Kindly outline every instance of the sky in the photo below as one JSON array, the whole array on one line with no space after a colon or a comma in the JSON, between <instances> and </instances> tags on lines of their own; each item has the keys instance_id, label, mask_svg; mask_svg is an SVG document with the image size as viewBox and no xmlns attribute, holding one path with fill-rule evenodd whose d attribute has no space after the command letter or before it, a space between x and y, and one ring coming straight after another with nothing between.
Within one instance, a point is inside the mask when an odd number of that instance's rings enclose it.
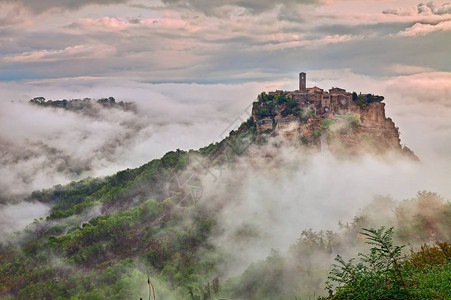
<instances>
[{"instance_id":1,"label":"sky","mask_svg":"<svg viewBox=\"0 0 451 300\"><path fill-rule=\"evenodd\" d=\"M324 69L348 69L353 72L378 77L426 71L449 71L451 62L449 58L451 21L451 3L442 1L423 3L411 0L394 1L314 0L260 0L164 0L160 1L112 0L77 1L73 0L0 0L0 81L17 81L50 82L54 80L91 79L125 79L143 82L226 83L240 83L248 81L270 81L279 80L297 72Z\"/></svg>"},{"instance_id":2,"label":"sky","mask_svg":"<svg viewBox=\"0 0 451 300\"><path fill-rule=\"evenodd\" d=\"M150 1L128 0L0 0L0 176L0 199L90 176L104 176L125 168L138 166L173 149L195 149L220 140L249 116L249 106L260 92L278 89L296 89L299 72L307 72L307 86L317 85L323 88L338 86L354 91L384 95L387 115L392 118L400 129L402 143L410 147L430 169L439 166L441 177L451 175L451 3L444 1L423 2L408 0L395 1L385 0L284 0L172 0ZM136 102L138 112L101 111L95 116L32 107L26 101L39 95L49 99L96 98L113 96L119 101ZM434 186L432 181L426 188L436 188L439 193L450 196L451 191L443 185Z\"/></svg>"}]
</instances>

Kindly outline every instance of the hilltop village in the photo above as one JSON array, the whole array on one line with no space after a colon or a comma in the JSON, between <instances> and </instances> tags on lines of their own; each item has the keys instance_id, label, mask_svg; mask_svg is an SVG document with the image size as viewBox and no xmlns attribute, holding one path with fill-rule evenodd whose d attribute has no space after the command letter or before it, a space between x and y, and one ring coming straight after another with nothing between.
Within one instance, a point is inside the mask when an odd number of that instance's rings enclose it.
<instances>
[{"instance_id":1,"label":"hilltop village","mask_svg":"<svg viewBox=\"0 0 451 300\"><path fill-rule=\"evenodd\" d=\"M317 145L326 141L329 145L332 152L351 153L366 151L386 152L388 150L402 150L400 142L398 129L390 118L386 118L385 111L384 97L371 94L359 94L337 87L333 87L327 91L315 86L310 88L306 88L306 73L302 72L299 76L299 89L292 91L286 91L278 90L267 93L261 93L253 104L252 111L252 119L256 126L257 135L267 133L284 135L288 140L299 140L304 144Z\"/></svg>"},{"instance_id":2,"label":"hilltop village","mask_svg":"<svg viewBox=\"0 0 451 300\"><path fill-rule=\"evenodd\" d=\"M338 87L333 87L327 91L316 86L309 88L306 87L306 73L302 72L299 75L299 89L294 91L288 91L278 90L260 94L258 98L258 102L254 102L253 107L253 114L255 120L267 118L284 118L290 115L298 115L302 111L308 110L313 114L318 116L326 114L335 114L337 113L344 114L352 112L352 106L356 106L361 107L372 103L384 101L384 97L370 94L362 94L352 93Z\"/></svg>"}]
</instances>

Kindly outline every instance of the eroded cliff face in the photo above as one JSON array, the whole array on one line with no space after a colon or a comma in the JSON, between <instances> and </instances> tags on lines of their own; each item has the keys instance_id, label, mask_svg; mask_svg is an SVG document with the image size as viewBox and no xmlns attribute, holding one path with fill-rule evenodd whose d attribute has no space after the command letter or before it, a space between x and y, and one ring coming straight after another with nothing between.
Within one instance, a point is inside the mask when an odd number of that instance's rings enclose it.
<instances>
[{"instance_id":1,"label":"eroded cliff face","mask_svg":"<svg viewBox=\"0 0 451 300\"><path fill-rule=\"evenodd\" d=\"M361 106L357 105L352 105L345 111L339 111L318 115L308 111L298 116L291 115L283 117L279 114L269 117L258 119L255 113L256 107L254 104L253 115L254 121L256 122L258 135L267 134L280 135L286 138L287 141L303 144L320 149L321 144L327 143L327 147L330 152L342 155L350 155L370 152L371 153L384 153L390 151L403 152L400 142L399 132L393 121L385 116L385 104L379 102Z\"/></svg>"},{"instance_id":2,"label":"eroded cliff face","mask_svg":"<svg viewBox=\"0 0 451 300\"><path fill-rule=\"evenodd\" d=\"M336 130L332 127L328 135L329 142L331 151L339 153L352 153L369 152L382 153L390 151L401 151L402 149L400 142L399 133L398 129L395 125L391 118L386 118L385 113L385 103L373 103L367 106L352 106L350 110L350 115L352 119L348 130Z\"/></svg>"}]
</instances>

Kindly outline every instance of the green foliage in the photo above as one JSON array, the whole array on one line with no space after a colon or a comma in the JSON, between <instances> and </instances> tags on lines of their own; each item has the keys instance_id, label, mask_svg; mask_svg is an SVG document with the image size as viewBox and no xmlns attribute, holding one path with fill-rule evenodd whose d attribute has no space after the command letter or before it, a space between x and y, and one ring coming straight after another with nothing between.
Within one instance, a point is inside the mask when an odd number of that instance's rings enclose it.
<instances>
[{"instance_id":1,"label":"green foliage","mask_svg":"<svg viewBox=\"0 0 451 300\"><path fill-rule=\"evenodd\" d=\"M240 125L237 131L239 132L248 131L255 131L256 127L256 125L252 116L250 116L247 120Z\"/></svg>"},{"instance_id":2,"label":"green foliage","mask_svg":"<svg viewBox=\"0 0 451 300\"><path fill-rule=\"evenodd\" d=\"M221 256L209 242L210 236L215 227L216 221L213 213L203 211L202 207L179 208L166 197L166 184L176 174L185 170L194 156L204 157L213 164L224 163L224 159L233 159L254 142L256 127L251 116L237 131L233 131L222 141L194 151L175 150L167 153L160 159L156 159L136 169L127 169L105 178L89 178L63 186L59 185L51 189L34 192L27 200L44 202L52 205L52 210L47 220L36 220L28 230L30 239L24 248L12 249L0 248L0 297L10 294L23 299L90 298L127 299L134 295L134 291L129 291L128 287L138 282L138 273L134 272L137 267L132 262L153 270L158 278L169 283L171 287L166 288L168 299L182 299L188 297L188 286L194 291L201 291L210 281ZM98 214L101 209L109 212L87 221L85 215ZM265 96L268 107L272 107L272 96ZM124 261L130 268L123 270L121 266ZM131 262L125 262L131 257ZM173 296L171 290L178 296Z\"/></svg>"},{"instance_id":3,"label":"green foliage","mask_svg":"<svg viewBox=\"0 0 451 300\"><path fill-rule=\"evenodd\" d=\"M251 116L239 126L238 130L231 131L229 135L220 142L211 144L206 147L201 148L197 151L191 151L188 153L193 155L200 154L207 160L200 166L201 171L205 172L206 167L214 166L235 161L237 157L245 153L249 146L253 144L256 140L256 125L252 116Z\"/></svg>"},{"instance_id":4,"label":"green foliage","mask_svg":"<svg viewBox=\"0 0 451 300\"><path fill-rule=\"evenodd\" d=\"M265 262L251 264L241 276L230 280L227 284L232 299L276 299L282 296L283 292L283 284L286 274L285 275L286 262L285 258L281 256L279 251L272 249L270 255L267 257Z\"/></svg>"},{"instance_id":5,"label":"green foliage","mask_svg":"<svg viewBox=\"0 0 451 300\"><path fill-rule=\"evenodd\" d=\"M278 250L272 249L265 260L252 263L242 274L228 280L224 287L224 298L233 299L294 299L296 295L301 295L301 299L310 299L318 289L320 284L327 275L329 266L328 262L323 265L317 261L326 261L335 245L337 235L329 231L325 232L315 232L310 229L302 231L299 239L290 248L288 253L284 254Z\"/></svg>"},{"instance_id":6,"label":"green foliage","mask_svg":"<svg viewBox=\"0 0 451 300\"><path fill-rule=\"evenodd\" d=\"M44 107L60 108L69 110L74 111L85 111L94 109L93 103L95 102L99 104L104 107L121 109L125 111L129 111L130 110L135 111L136 107L134 103L130 102L122 102L124 101L116 102L115 97L101 98L96 101L92 99L88 98L82 99L74 99L66 100L68 99L58 100L47 100L43 97L37 97L30 100L29 103L34 105L38 105Z\"/></svg>"},{"instance_id":7,"label":"green foliage","mask_svg":"<svg viewBox=\"0 0 451 300\"><path fill-rule=\"evenodd\" d=\"M220 285L214 279L218 274L218 266L224 262L224 254L209 243L213 232L217 232L215 212L201 206L186 208L176 208L169 198L162 202L147 200L134 207L93 218L80 226L72 226L65 232L49 233L60 230L47 231L21 249L5 250L0 256L0 297L7 293L19 299L67 299L71 297L75 299L122 299L146 297L148 290L146 284L146 272L150 271L158 299L211 299L219 298L234 299L294 299L296 295L309 300L320 290L330 268L330 257L344 248L353 249L362 243L357 234L373 220L368 214L356 217L353 222L342 226L342 233L305 231L286 254L274 249L265 260L255 262L241 274ZM405 225L402 231L378 230L363 232L376 249L351 261L337 260L338 278L344 278L335 291L331 285L332 297L347 299L371 297L378 299L405 298L405 286L410 299L445 299L450 289L449 279L450 273L450 246L446 243L440 243L433 247L425 245L419 253L412 253L410 260L403 258L391 237L406 238L413 242L432 236L444 236L449 232L448 217L449 204L435 193L421 192L413 199L389 208L390 201L379 201L367 209L371 212L384 207L397 213L396 218ZM261 234L252 227L244 227L234 238L244 240ZM172 152L165 161L169 167L177 166L180 159ZM62 219L37 222L40 227L49 222L53 226ZM411 233L425 229L428 234ZM406 207L414 210L409 213L405 212Z\"/></svg>"},{"instance_id":8,"label":"green foliage","mask_svg":"<svg viewBox=\"0 0 451 300\"><path fill-rule=\"evenodd\" d=\"M66 215L63 211L59 210L57 210L53 211L50 215L50 216L47 217L50 219L60 219L66 217Z\"/></svg>"},{"instance_id":9,"label":"green foliage","mask_svg":"<svg viewBox=\"0 0 451 300\"><path fill-rule=\"evenodd\" d=\"M281 111L281 116L284 118L291 114L292 113L289 109L285 109Z\"/></svg>"},{"instance_id":10,"label":"green foliage","mask_svg":"<svg viewBox=\"0 0 451 300\"><path fill-rule=\"evenodd\" d=\"M420 191L415 198L403 201L395 210L398 219L397 224L399 232L398 236L404 240L432 240L436 239L441 240L451 240L451 203L446 201L436 193Z\"/></svg>"},{"instance_id":11,"label":"green foliage","mask_svg":"<svg viewBox=\"0 0 451 300\"><path fill-rule=\"evenodd\" d=\"M352 99L355 104L359 106L362 106L367 105L373 103L378 103L383 101L384 100L384 96L375 95L371 94L359 94L358 96L356 92L353 92L352 95Z\"/></svg>"},{"instance_id":12,"label":"green foliage","mask_svg":"<svg viewBox=\"0 0 451 300\"><path fill-rule=\"evenodd\" d=\"M303 109L299 108L297 103L291 99L287 99L287 100L283 102L285 108L281 111L281 113L282 117L286 117L289 115L295 115L297 116L302 110Z\"/></svg>"},{"instance_id":13,"label":"green foliage","mask_svg":"<svg viewBox=\"0 0 451 300\"><path fill-rule=\"evenodd\" d=\"M267 108L263 107L260 107L256 113L256 117L259 119L261 119L265 118L270 117L270 114Z\"/></svg>"},{"instance_id":14,"label":"green foliage","mask_svg":"<svg viewBox=\"0 0 451 300\"><path fill-rule=\"evenodd\" d=\"M386 229L382 227L378 229L365 229L360 233L367 238L366 243L372 246L369 254L359 254L359 262L355 263L355 258L345 262L341 256L336 257L336 263L330 272L329 279L339 285L335 288L331 283L325 282L331 299L428 299L434 298L443 299L451 292L451 284L443 280L451 275L450 261L451 257L450 248L447 243L437 243L438 247L423 246L421 252L413 253L409 260L401 255L404 246L396 246L393 242L393 227ZM429 267L435 264L435 268Z\"/></svg>"},{"instance_id":15,"label":"green foliage","mask_svg":"<svg viewBox=\"0 0 451 300\"><path fill-rule=\"evenodd\" d=\"M260 103L264 103L269 102L274 100L274 96L266 94L267 93L263 92L262 93L258 95L257 100Z\"/></svg>"},{"instance_id":16,"label":"green foliage","mask_svg":"<svg viewBox=\"0 0 451 300\"><path fill-rule=\"evenodd\" d=\"M53 211L60 210L64 211L77 206L82 203L85 198L99 190L106 182L102 179L97 179L87 178L77 182L72 182L65 186L58 185L53 188L48 190L38 191L33 192L27 200L32 201L38 201L40 202L54 204Z\"/></svg>"},{"instance_id":17,"label":"green foliage","mask_svg":"<svg viewBox=\"0 0 451 300\"><path fill-rule=\"evenodd\" d=\"M333 124L333 120L329 119L324 119L321 123L321 128L323 129L327 129Z\"/></svg>"},{"instance_id":18,"label":"green foliage","mask_svg":"<svg viewBox=\"0 0 451 300\"><path fill-rule=\"evenodd\" d=\"M356 128L360 127L360 120L358 115L350 114L352 115L346 115L347 121L347 126L349 126L351 128Z\"/></svg>"},{"instance_id":19,"label":"green foliage","mask_svg":"<svg viewBox=\"0 0 451 300\"><path fill-rule=\"evenodd\" d=\"M145 289L145 274L136 269L138 264L154 270L158 278L176 284L178 290L176 298L182 298L188 294L188 286L198 285L202 286L205 282L204 276L210 276L219 257L210 255L203 258L195 253L200 249L210 249L209 252L214 253L214 249L207 240L217 221L200 207L190 211L191 218L183 218L188 211L168 208L166 203L158 203L153 200L148 200L140 206L108 215L103 215L92 219L81 227L75 228L69 233L59 237L51 236L39 243L33 243L26 247L24 254L17 253L7 257L1 257L0 270L2 274L0 278L0 286L6 287L20 299L55 299L60 296L65 299L70 296L89 299L117 299L140 298L139 292ZM72 276L76 270L81 270L81 276ZM166 221L155 222L162 219Z\"/></svg>"},{"instance_id":20,"label":"green foliage","mask_svg":"<svg viewBox=\"0 0 451 300\"><path fill-rule=\"evenodd\" d=\"M411 258L409 263L417 268L424 268L432 266L442 266L450 262L451 256L451 244L447 242L435 242L435 246L430 246L426 244L422 245L420 251L416 252L412 252Z\"/></svg>"},{"instance_id":21,"label":"green foliage","mask_svg":"<svg viewBox=\"0 0 451 300\"><path fill-rule=\"evenodd\" d=\"M275 103L279 105L286 104L289 99L287 98L285 94L279 94L281 95L277 95L274 99ZM292 101L291 98L290 101Z\"/></svg>"},{"instance_id":22,"label":"green foliage","mask_svg":"<svg viewBox=\"0 0 451 300\"><path fill-rule=\"evenodd\" d=\"M286 105L289 109L293 110L293 109L297 108L298 104L293 100L292 99L288 99L286 103Z\"/></svg>"},{"instance_id":23,"label":"green foliage","mask_svg":"<svg viewBox=\"0 0 451 300\"><path fill-rule=\"evenodd\" d=\"M212 281L218 274L218 265L223 261L223 254L211 244L212 232L217 231L215 212L199 206L187 208L176 205L177 196L166 199L165 184L175 175L187 169L193 157L200 156L213 165L223 165L226 159L235 159L255 141L256 124L250 116L237 130L221 141L195 151L188 152L178 149L135 169L127 169L102 179L89 178L51 189L33 192L29 199L52 204L52 210L47 220L37 221L29 230L31 238L24 248L2 249L0 257L0 297L7 294L20 299L138 299L146 294L146 270L152 272L159 299L207 299L216 294L244 299L265 299L292 298L298 293L311 296L318 288L329 267L324 267L329 256L342 246L335 233L303 231L300 238L290 249L286 257L279 250L273 250L266 260L254 263L241 275L231 279L224 287L220 287L217 279ZM338 291L349 291L360 297L367 291L349 287L347 280L360 287L373 284L377 288L387 287L379 295L405 295L405 287L420 282L428 286L428 295L444 295L449 285L445 282L449 272L448 250L426 250L407 266L400 255L400 250L391 241L392 231L367 231L367 237L375 246L369 255L360 255L361 262L357 264L338 259L336 278L344 278ZM414 215L416 222L407 221L398 236L409 238L445 237L451 214L448 204L439 203L431 213ZM276 97L263 93L258 96L257 119L275 117L278 111L284 116L293 115L304 121L316 116L314 109L303 111L297 103L283 94ZM346 228L347 244L358 243L353 239L366 219L362 217ZM355 98L363 105L380 100L379 96L359 97ZM258 236L258 231L244 229L236 235L243 240L251 235ZM418 197L426 201L425 207L434 202L433 196L422 194ZM114 105L115 99L100 99L101 105ZM323 131L331 126L332 120L325 120L320 124ZM424 265L430 266L430 274L417 271ZM55 105L71 106L70 101L63 100ZM89 220L83 218L84 214L97 216ZM314 136L319 137L322 131L316 129ZM36 103L44 103L45 99L36 98ZM325 261L324 265L318 264L318 260Z\"/></svg>"},{"instance_id":24,"label":"green foliage","mask_svg":"<svg viewBox=\"0 0 451 300\"><path fill-rule=\"evenodd\" d=\"M367 94L366 97L366 102L369 103L378 102L382 102L384 99L384 97L382 96L370 94Z\"/></svg>"},{"instance_id":25,"label":"green foliage","mask_svg":"<svg viewBox=\"0 0 451 300\"><path fill-rule=\"evenodd\" d=\"M367 238L367 244L373 246L369 254L359 254L360 262L354 264L354 258L347 263L338 255L335 261L339 264L333 264L334 268L330 272L329 280L339 284L332 299L384 299L405 298L410 296L403 275L403 271L400 266L401 260L401 253L403 246L395 246L392 241L393 227L386 229L382 227L379 229L363 229L361 234ZM332 296L333 292L332 285L329 284L327 288Z\"/></svg>"},{"instance_id":26,"label":"green foliage","mask_svg":"<svg viewBox=\"0 0 451 300\"><path fill-rule=\"evenodd\" d=\"M418 252L412 252L410 259L403 266L408 274L409 288L414 299L448 299L451 292L451 245L446 242L437 242L432 246L424 244Z\"/></svg>"},{"instance_id":27,"label":"green foliage","mask_svg":"<svg viewBox=\"0 0 451 300\"><path fill-rule=\"evenodd\" d=\"M360 95L357 98L356 102L354 103L357 105L361 107L367 104L366 99Z\"/></svg>"},{"instance_id":28,"label":"green foliage","mask_svg":"<svg viewBox=\"0 0 451 300\"><path fill-rule=\"evenodd\" d=\"M143 198L154 197L161 201L166 197L165 182L169 181L174 174L185 169L189 163L189 153L178 149L167 153L160 159L156 159L136 169L127 169L119 172L112 176L102 179L98 178L94 179L90 178L85 179L78 182L72 182L64 187L60 185L48 190L33 192L27 201L36 201L53 204L51 215L47 218L53 220L65 218L78 214L87 209L101 202L111 203L109 205L123 205L135 197Z\"/></svg>"},{"instance_id":29,"label":"green foliage","mask_svg":"<svg viewBox=\"0 0 451 300\"><path fill-rule=\"evenodd\" d=\"M313 136L316 138L320 137L321 135L321 131L320 130L316 130L313 132Z\"/></svg>"}]
</instances>

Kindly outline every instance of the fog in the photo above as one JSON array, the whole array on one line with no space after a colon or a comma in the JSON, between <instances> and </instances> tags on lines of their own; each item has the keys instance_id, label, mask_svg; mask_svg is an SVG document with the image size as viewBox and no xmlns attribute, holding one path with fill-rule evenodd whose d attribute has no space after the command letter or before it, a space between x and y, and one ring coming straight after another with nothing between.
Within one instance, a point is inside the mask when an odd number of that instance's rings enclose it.
<instances>
[{"instance_id":1,"label":"fog","mask_svg":"<svg viewBox=\"0 0 451 300\"><path fill-rule=\"evenodd\" d=\"M126 168L139 166L176 148L185 149L198 148L220 139L220 130L229 126L229 122L245 109L257 93L256 84L230 86L160 85L132 84L122 87L109 82L110 86L87 87L88 91L80 92L80 87L43 86L37 87L31 86L28 96L16 91L15 95L7 85L2 87L7 93L0 103L1 151L1 197L14 201L16 196L89 176L104 176ZM99 113L91 115L47 107L40 107L28 104L28 100L35 96L44 96L48 99L68 99L89 97L96 98L105 97L104 89L119 101L123 100L137 103L139 112L126 111L97 107Z\"/></svg>"},{"instance_id":2,"label":"fog","mask_svg":"<svg viewBox=\"0 0 451 300\"><path fill-rule=\"evenodd\" d=\"M105 176L122 169L136 167L173 149L196 149L222 139L227 131L235 128L248 117L250 105L259 92L277 89L294 89L297 85L297 77L277 82L253 82L241 84L154 84L114 80L87 81L83 80L30 83L1 83L0 88L4 93L0 102L1 154L0 180L1 202L20 203L22 198L33 190L45 188L90 176ZM269 248L276 244L284 247L293 242L300 230L309 227L321 229L336 228L337 221L349 219L376 194L389 194L399 199L412 197L418 190L430 190L450 199L451 157L451 107L449 103L451 88L449 74L437 73L417 74L377 79L344 71L325 70L309 72L308 86L318 85L323 88L338 86L351 90L385 95L386 113L400 129L402 141L418 155L422 162L414 164L399 160L382 160L364 156L355 161L344 161L322 156L310 157L308 161L302 160L302 154L292 148L267 150L279 152L277 160L281 162L277 174L260 172L254 166L241 176L243 184L229 200L221 198L224 203L234 203L223 213L224 226L233 231L252 215L256 227L263 228L277 224L274 228L266 230L262 255L266 255ZM99 113L93 116L62 110L29 105L27 100L41 95L47 99L97 98L113 96L118 101L136 102L137 112L99 109ZM15 225L2 224L2 228L21 228L16 224L26 224L46 214L47 210L34 210L35 214L28 217L2 207L2 214L7 213L10 219L21 218ZM220 191L227 187L213 185L213 189Z\"/></svg>"},{"instance_id":3,"label":"fog","mask_svg":"<svg viewBox=\"0 0 451 300\"><path fill-rule=\"evenodd\" d=\"M30 203L22 202L17 204L5 204L7 205L0 204L0 228L1 232L0 239L0 244L4 243L8 240L11 240L10 235L19 230L23 228L35 219L47 214L50 210L48 206L44 204L40 203Z\"/></svg>"},{"instance_id":4,"label":"fog","mask_svg":"<svg viewBox=\"0 0 451 300\"><path fill-rule=\"evenodd\" d=\"M444 195L450 195L449 169L440 169L438 165L430 165L412 160L392 153L382 156L365 155L354 159L339 159L328 153L312 153L297 147L282 145L278 141L256 149L251 149L252 158L246 157L234 169L212 170L204 180L204 199L206 205L213 205L219 213L220 232L214 240L217 246L233 257L226 261L224 268L227 276L241 272L252 262L265 259L270 253L271 249L279 249L284 252L299 238L302 231L310 228L316 231L339 230L339 222L350 223L362 208L372 203L376 195L388 195L399 201L416 197L418 190L439 191ZM373 220L377 220L378 226L390 224L387 220L393 219L395 211L388 209L371 211Z\"/></svg>"}]
</instances>

